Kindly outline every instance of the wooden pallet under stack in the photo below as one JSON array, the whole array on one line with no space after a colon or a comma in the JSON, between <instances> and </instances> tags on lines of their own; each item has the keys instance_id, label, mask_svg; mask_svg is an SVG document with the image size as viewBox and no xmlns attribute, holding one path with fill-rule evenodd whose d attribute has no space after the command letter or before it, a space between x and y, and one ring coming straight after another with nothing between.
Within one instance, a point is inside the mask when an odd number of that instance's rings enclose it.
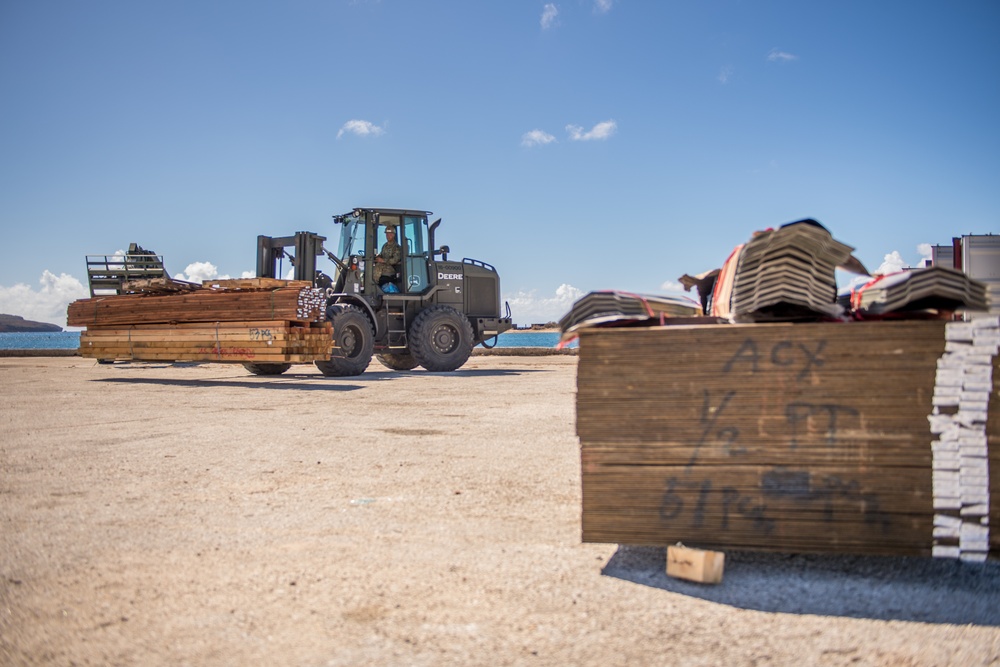
<instances>
[{"instance_id":1,"label":"wooden pallet under stack","mask_svg":"<svg viewBox=\"0 0 1000 667\"><path fill-rule=\"evenodd\" d=\"M576 428L581 441L583 541L662 546L679 542L704 548L799 552L944 556L973 560L1000 557L1000 481L1000 430L997 401L1000 379L997 351L1000 335L995 317L970 323L936 321L688 326L583 330L580 335Z\"/></svg>"},{"instance_id":2,"label":"wooden pallet under stack","mask_svg":"<svg viewBox=\"0 0 1000 667\"><path fill-rule=\"evenodd\" d=\"M168 290L169 285L142 285L148 293L96 297L73 302L68 309L68 325L87 327L81 334L80 352L83 357L105 360L239 362L268 363L307 363L330 358L332 343L332 325L325 321L325 299L323 291L302 282L267 279L221 280L179 291Z\"/></svg>"}]
</instances>

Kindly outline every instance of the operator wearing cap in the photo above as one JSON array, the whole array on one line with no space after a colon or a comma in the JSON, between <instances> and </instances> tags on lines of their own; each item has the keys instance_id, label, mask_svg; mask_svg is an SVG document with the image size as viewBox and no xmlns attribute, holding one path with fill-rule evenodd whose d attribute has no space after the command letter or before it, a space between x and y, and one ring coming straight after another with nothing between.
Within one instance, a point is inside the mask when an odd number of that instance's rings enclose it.
<instances>
[{"instance_id":1,"label":"operator wearing cap","mask_svg":"<svg viewBox=\"0 0 1000 667\"><path fill-rule=\"evenodd\" d=\"M386 227L385 231L386 241L378 254L375 258L375 265L373 271L373 278L378 285L393 281L402 258L402 253L400 245L396 242L396 229L393 227Z\"/></svg>"}]
</instances>

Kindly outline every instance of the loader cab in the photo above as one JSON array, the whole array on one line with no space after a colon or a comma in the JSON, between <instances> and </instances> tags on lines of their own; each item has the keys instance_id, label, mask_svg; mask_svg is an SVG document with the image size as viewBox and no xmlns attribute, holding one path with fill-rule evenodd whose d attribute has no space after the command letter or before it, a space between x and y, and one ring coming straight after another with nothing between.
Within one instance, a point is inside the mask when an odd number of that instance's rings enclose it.
<instances>
[{"instance_id":1,"label":"loader cab","mask_svg":"<svg viewBox=\"0 0 1000 667\"><path fill-rule=\"evenodd\" d=\"M357 293L368 294L378 291L369 274L375 257L386 240L385 231L388 226L396 228L397 242L401 245L403 258L393 283L400 292L411 294L421 293L430 287L428 276L428 263L431 259L428 222L428 212L390 209L356 209L350 213L334 217L342 226L338 256L345 264L356 268L356 276L347 276L346 286L357 285ZM339 286L342 269L338 268L335 281ZM347 291L356 291L348 287Z\"/></svg>"}]
</instances>

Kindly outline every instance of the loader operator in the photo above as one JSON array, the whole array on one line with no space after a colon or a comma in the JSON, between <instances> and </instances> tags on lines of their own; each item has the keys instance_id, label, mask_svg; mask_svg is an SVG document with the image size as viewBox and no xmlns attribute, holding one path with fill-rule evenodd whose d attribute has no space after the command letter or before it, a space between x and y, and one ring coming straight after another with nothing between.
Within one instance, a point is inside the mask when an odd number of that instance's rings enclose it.
<instances>
[{"instance_id":1,"label":"loader operator","mask_svg":"<svg viewBox=\"0 0 1000 667\"><path fill-rule=\"evenodd\" d=\"M386 241L375 259L375 265L373 271L373 277L377 285L381 286L394 280L402 257L401 247L396 240L396 231L394 227L387 227L385 231Z\"/></svg>"}]
</instances>

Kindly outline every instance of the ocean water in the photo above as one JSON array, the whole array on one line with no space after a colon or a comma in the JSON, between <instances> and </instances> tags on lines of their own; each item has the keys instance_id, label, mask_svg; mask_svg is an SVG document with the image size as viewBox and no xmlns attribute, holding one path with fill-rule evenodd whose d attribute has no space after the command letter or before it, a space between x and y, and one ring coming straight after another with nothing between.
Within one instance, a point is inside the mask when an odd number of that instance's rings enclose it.
<instances>
[{"instance_id":1,"label":"ocean water","mask_svg":"<svg viewBox=\"0 0 1000 667\"><path fill-rule=\"evenodd\" d=\"M0 333L0 349L74 349L79 347L79 332L48 332L44 333ZM551 348L557 345L560 335L556 332L521 332L500 334L497 347L542 347Z\"/></svg>"},{"instance_id":2,"label":"ocean water","mask_svg":"<svg viewBox=\"0 0 1000 667\"><path fill-rule=\"evenodd\" d=\"M0 333L0 349L74 349L79 347L80 332L46 332L42 333Z\"/></svg>"}]
</instances>

